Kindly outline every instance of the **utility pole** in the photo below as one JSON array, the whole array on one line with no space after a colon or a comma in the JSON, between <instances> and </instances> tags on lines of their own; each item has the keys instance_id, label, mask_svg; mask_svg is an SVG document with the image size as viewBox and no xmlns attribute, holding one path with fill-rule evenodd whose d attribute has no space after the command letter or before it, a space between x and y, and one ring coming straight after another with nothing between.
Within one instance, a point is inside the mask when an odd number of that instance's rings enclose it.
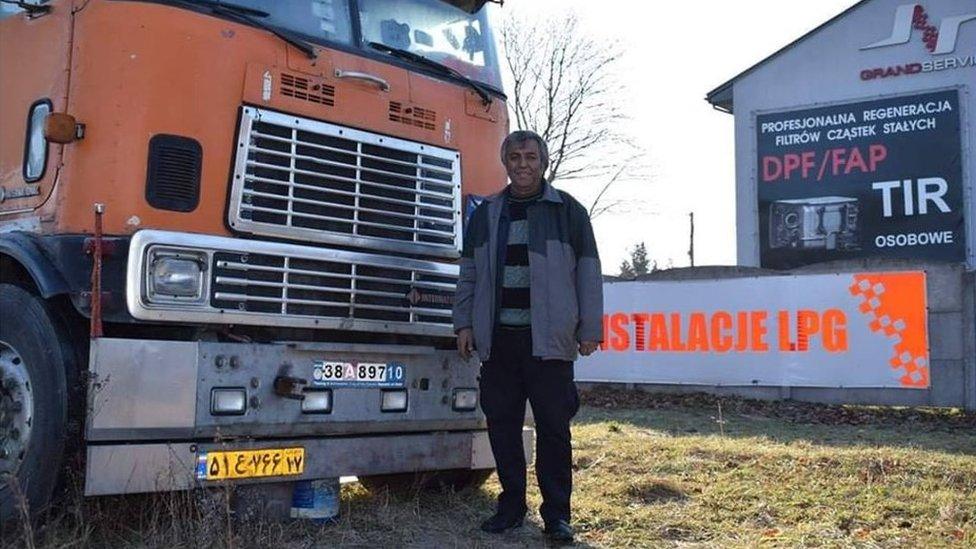
<instances>
[{"instance_id":1,"label":"utility pole","mask_svg":"<svg viewBox=\"0 0 976 549\"><path fill-rule=\"evenodd\" d=\"M690 259L690 266L693 267L695 266L694 250L694 231L695 227L694 222L694 212L689 212L690 224L690 237L689 250L688 254Z\"/></svg>"}]
</instances>

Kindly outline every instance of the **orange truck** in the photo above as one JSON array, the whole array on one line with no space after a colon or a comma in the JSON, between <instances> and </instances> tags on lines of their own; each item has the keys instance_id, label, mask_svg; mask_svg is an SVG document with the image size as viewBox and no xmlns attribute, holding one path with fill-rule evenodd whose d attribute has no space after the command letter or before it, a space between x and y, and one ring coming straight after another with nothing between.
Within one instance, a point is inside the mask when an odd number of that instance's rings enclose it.
<instances>
[{"instance_id":1,"label":"orange truck","mask_svg":"<svg viewBox=\"0 0 976 549\"><path fill-rule=\"evenodd\" d=\"M477 367L452 353L451 310L465 211L506 180L496 152L509 126L486 2L427 0L5 0L0 6L0 469L0 510L5 520L24 503L36 511L51 499L67 466L84 468L86 496L188 489L219 483L278 483L355 474L370 489L416 479L459 486L481 483L493 466L478 400Z\"/></svg>"}]
</instances>

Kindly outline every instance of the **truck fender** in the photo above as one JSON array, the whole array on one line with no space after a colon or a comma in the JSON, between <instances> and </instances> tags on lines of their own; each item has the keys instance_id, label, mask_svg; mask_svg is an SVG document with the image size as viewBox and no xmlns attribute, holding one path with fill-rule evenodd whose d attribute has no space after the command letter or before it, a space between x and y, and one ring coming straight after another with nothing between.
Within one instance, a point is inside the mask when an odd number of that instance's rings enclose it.
<instances>
[{"instance_id":1,"label":"truck fender","mask_svg":"<svg viewBox=\"0 0 976 549\"><path fill-rule=\"evenodd\" d=\"M31 278L40 296L44 298L48 298L58 295L69 293L70 289L66 280L30 234L17 231L0 233L0 267L8 260L24 269Z\"/></svg>"}]
</instances>

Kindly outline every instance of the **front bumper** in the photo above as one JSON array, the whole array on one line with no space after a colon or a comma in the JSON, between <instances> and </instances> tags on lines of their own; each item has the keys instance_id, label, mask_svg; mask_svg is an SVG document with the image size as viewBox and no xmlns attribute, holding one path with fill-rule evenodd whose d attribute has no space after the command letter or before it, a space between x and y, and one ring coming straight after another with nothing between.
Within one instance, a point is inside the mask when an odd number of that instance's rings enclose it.
<instances>
[{"instance_id":1,"label":"front bumper","mask_svg":"<svg viewBox=\"0 0 976 549\"><path fill-rule=\"evenodd\" d=\"M439 351L428 347L300 342L263 344L102 338L92 341L90 355L91 385L89 392L91 411L88 418L87 439L92 442L159 441L271 437L341 436L370 433L476 430L485 428L484 418L479 410L457 411L452 408L454 389L479 387L477 362L463 362L454 351ZM277 376L288 376L306 381L297 387L316 387L313 374L316 361L395 364L404 366L405 373L400 387L408 392L408 406L406 412L381 412L382 387L334 387L331 414L302 414L300 401L279 396L273 387ZM240 415L214 415L211 411L211 393L214 388L238 388L246 392L246 411Z\"/></svg>"},{"instance_id":2,"label":"front bumper","mask_svg":"<svg viewBox=\"0 0 976 549\"><path fill-rule=\"evenodd\" d=\"M476 362L463 362L454 352L422 347L296 342L270 344L173 341L101 338L91 342L90 369L86 494L98 495L185 489L206 484L195 477L196 458L204 451L299 447L306 449L306 468L301 477L271 477L234 481L243 483L465 468L493 468L483 415L477 410L459 411L452 408L454 389L478 387ZM277 395L273 382L279 374L301 379L313 386L313 364L320 360L400 364L406 369L402 384L408 395L407 411L393 413L381 411L382 387L334 387L331 414L304 414L299 401ZM247 409L242 415L214 415L211 410L211 390L230 386L246 390ZM531 451L531 430L526 448Z\"/></svg>"},{"instance_id":3,"label":"front bumper","mask_svg":"<svg viewBox=\"0 0 976 549\"><path fill-rule=\"evenodd\" d=\"M354 475L361 476L393 473L453 469L487 469L495 467L486 431L472 431L319 438L315 439L295 439L240 443L200 443L93 445L88 447L85 495L103 495L183 490L218 483L198 480L195 474L197 457L201 452L278 447L304 447L306 454L306 468L301 476L259 478L232 481L236 484L289 481ZM531 459L533 432L525 428L523 438L527 460Z\"/></svg>"}]
</instances>

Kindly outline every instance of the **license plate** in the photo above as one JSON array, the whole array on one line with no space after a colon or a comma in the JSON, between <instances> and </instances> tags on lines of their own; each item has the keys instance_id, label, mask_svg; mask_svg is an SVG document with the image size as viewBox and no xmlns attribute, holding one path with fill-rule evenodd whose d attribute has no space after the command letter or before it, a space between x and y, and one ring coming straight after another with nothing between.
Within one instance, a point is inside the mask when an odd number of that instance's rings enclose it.
<instances>
[{"instance_id":1,"label":"license plate","mask_svg":"<svg viewBox=\"0 0 976 549\"><path fill-rule=\"evenodd\" d=\"M305 448L295 448L224 451L204 452L198 455L196 477L201 480L216 480L299 475L304 472L305 462Z\"/></svg>"},{"instance_id":2,"label":"license plate","mask_svg":"<svg viewBox=\"0 0 976 549\"><path fill-rule=\"evenodd\" d=\"M339 387L343 386L392 387L402 387L405 375L405 366L399 363L382 363L331 361L323 360L314 362L312 376L312 380L314 385Z\"/></svg>"}]
</instances>

